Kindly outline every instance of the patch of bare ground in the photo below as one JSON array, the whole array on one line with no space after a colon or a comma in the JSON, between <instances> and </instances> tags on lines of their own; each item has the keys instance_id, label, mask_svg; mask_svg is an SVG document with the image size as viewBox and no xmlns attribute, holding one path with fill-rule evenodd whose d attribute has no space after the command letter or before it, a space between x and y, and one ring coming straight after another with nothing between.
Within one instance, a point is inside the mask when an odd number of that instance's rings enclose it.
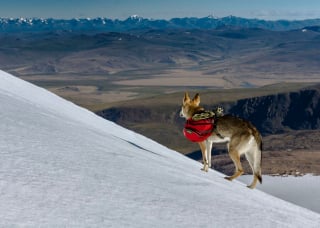
<instances>
[{"instance_id":1,"label":"patch of bare ground","mask_svg":"<svg viewBox=\"0 0 320 228\"><path fill-rule=\"evenodd\" d=\"M55 87L50 87L49 90L54 93L64 98L91 110L94 111L100 110L106 106L111 103L125 100L129 100L135 98L138 94L133 92L121 91L101 91L95 86L87 86L67 85L69 86Z\"/></svg>"},{"instance_id":2,"label":"patch of bare ground","mask_svg":"<svg viewBox=\"0 0 320 228\"><path fill-rule=\"evenodd\" d=\"M281 83L285 81L289 81L292 83L319 83L320 79L317 77L313 77L305 78L300 76L291 77L287 75L281 75L281 76L273 74L266 75L265 77L255 77L252 73L237 75L236 73L232 74L219 73L215 73L214 76L211 74L206 74L205 72L197 70L177 69L172 69L164 71L160 74L153 73L145 77L142 77L126 79L114 80L113 84L117 85L126 86L157 86L170 87L174 86L183 87L201 87L222 88L226 89L235 88L245 87L245 85L249 85L251 87L259 87L268 85L273 84Z\"/></svg>"},{"instance_id":3,"label":"patch of bare ground","mask_svg":"<svg viewBox=\"0 0 320 228\"><path fill-rule=\"evenodd\" d=\"M229 82L222 78L202 77L193 77L195 78L189 77L163 77L161 78L153 78L139 79L127 80L117 81L114 83L119 85L134 86L157 86L155 85L162 86L207 86L208 84L222 88L229 88L228 84L230 84Z\"/></svg>"},{"instance_id":4,"label":"patch of bare ground","mask_svg":"<svg viewBox=\"0 0 320 228\"><path fill-rule=\"evenodd\" d=\"M320 150L296 150L294 151L263 151L262 156L262 173L265 175L279 175L283 176L290 175L298 176L310 173L314 175L320 175ZM212 160L213 168L227 175L231 175L234 171L234 167L233 163L230 158L226 153L222 155L215 155ZM242 157L241 161L246 174L252 174L251 169L248 163L244 157Z\"/></svg>"}]
</instances>

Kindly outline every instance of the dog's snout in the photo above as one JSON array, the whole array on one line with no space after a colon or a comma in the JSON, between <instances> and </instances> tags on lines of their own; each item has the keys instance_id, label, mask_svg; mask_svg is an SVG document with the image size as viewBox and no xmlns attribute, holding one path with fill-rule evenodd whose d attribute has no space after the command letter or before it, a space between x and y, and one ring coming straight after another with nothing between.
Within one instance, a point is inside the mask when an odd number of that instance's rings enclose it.
<instances>
[{"instance_id":1,"label":"dog's snout","mask_svg":"<svg viewBox=\"0 0 320 228\"><path fill-rule=\"evenodd\" d=\"M183 119L184 115L183 110L181 110L179 114L181 118L182 117Z\"/></svg>"}]
</instances>

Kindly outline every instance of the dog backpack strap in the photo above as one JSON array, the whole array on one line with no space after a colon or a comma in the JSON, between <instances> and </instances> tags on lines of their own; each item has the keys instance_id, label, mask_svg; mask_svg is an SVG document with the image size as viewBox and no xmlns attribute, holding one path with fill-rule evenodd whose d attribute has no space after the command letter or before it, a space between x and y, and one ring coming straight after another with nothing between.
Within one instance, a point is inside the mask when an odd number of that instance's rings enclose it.
<instances>
[{"instance_id":1,"label":"dog backpack strap","mask_svg":"<svg viewBox=\"0 0 320 228\"><path fill-rule=\"evenodd\" d=\"M217 137L218 136L221 140L222 139L226 138L221 134L220 133L217 128L219 120L219 118L217 115L216 118L214 118L215 125L214 123L213 127L213 131Z\"/></svg>"},{"instance_id":2,"label":"dog backpack strap","mask_svg":"<svg viewBox=\"0 0 320 228\"><path fill-rule=\"evenodd\" d=\"M197 113L192 116L192 120L196 121L208 119L215 117L215 113L212 111L202 111L201 113Z\"/></svg>"}]
</instances>

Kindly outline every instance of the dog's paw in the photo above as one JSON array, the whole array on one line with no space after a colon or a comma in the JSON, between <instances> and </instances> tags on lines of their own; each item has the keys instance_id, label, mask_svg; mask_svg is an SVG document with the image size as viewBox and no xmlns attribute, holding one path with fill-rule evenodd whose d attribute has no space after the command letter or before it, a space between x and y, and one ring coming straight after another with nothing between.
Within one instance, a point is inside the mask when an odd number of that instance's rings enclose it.
<instances>
[{"instance_id":1,"label":"dog's paw","mask_svg":"<svg viewBox=\"0 0 320 228\"><path fill-rule=\"evenodd\" d=\"M231 178L232 177L227 176L223 178L230 181L234 180Z\"/></svg>"},{"instance_id":2,"label":"dog's paw","mask_svg":"<svg viewBox=\"0 0 320 228\"><path fill-rule=\"evenodd\" d=\"M202 171L207 172L208 172L208 166L203 166L205 167L201 168Z\"/></svg>"}]
</instances>

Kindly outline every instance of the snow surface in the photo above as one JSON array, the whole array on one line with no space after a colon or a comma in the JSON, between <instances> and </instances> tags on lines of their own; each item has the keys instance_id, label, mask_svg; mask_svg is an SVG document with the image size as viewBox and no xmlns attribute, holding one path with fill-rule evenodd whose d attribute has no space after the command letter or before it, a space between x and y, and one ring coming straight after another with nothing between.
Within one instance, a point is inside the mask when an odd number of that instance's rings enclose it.
<instances>
[{"instance_id":1,"label":"snow surface","mask_svg":"<svg viewBox=\"0 0 320 228\"><path fill-rule=\"evenodd\" d=\"M257 185L257 188L262 191L282 199L314 211L320 214L320 194L319 190L320 186L320 176L314 176L309 174L300 177L290 176L286 177L278 176L264 176L263 185ZM242 183L248 183L252 180L252 176L248 175L244 175L238 178Z\"/></svg>"},{"instance_id":2,"label":"snow surface","mask_svg":"<svg viewBox=\"0 0 320 228\"><path fill-rule=\"evenodd\" d=\"M250 190L238 181L230 182L223 179L223 175L213 170L206 173L199 171L202 165L143 136L123 128L67 101L45 90L0 71L0 227L22 226L31 227L291 227L320 227L320 214L311 211L276 198L258 190Z\"/></svg>"}]
</instances>

